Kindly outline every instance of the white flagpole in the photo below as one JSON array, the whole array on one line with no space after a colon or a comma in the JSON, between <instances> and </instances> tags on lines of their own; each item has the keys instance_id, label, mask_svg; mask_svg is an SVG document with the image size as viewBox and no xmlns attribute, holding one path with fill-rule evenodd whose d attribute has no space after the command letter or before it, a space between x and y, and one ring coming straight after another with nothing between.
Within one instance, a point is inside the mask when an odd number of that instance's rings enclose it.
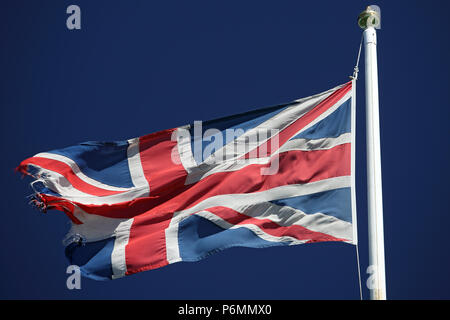
<instances>
[{"instance_id":1,"label":"white flagpole","mask_svg":"<svg viewBox=\"0 0 450 320\"><path fill-rule=\"evenodd\" d=\"M380 22L380 17L378 12L369 6L366 10L361 13L359 17L358 23L364 30L363 35L364 39L365 59L366 110L366 127L367 171L368 209L369 241L369 267L368 271L371 275L367 283L370 290L371 300L386 300L386 294L385 267L384 246L383 215L382 188L381 162L380 139L379 112L378 85L376 39L376 32L375 28L379 26Z\"/></svg>"}]
</instances>

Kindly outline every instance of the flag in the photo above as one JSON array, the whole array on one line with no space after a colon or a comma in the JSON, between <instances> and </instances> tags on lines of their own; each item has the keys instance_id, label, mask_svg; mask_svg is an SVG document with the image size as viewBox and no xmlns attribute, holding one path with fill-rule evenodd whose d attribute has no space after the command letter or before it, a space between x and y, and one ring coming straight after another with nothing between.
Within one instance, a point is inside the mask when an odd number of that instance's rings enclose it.
<instances>
[{"instance_id":1,"label":"flag","mask_svg":"<svg viewBox=\"0 0 450 320\"><path fill-rule=\"evenodd\" d=\"M328 241L336 241L356 244L356 225L354 169L355 102L354 95L354 83L351 81L327 91L289 103L204 122L196 121L189 125L157 132L129 140L110 142L90 142L38 154L21 162L17 170L33 177L32 187L35 191L32 202L43 211L54 209L62 211L71 219L71 227L65 239L65 253L71 264L78 265L84 276L100 280L117 278L181 261L197 261L224 249L239 246L257 248Z\"/></svg>"}]
</instances>

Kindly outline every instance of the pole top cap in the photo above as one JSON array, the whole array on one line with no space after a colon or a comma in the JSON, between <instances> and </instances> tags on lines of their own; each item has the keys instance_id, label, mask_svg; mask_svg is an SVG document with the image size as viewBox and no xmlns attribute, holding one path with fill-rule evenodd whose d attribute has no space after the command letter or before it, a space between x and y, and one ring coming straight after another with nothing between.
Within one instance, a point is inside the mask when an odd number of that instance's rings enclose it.
<instances>
[{"instance_id":1,"label":"pole top cap","mask_svg":"<svg viewBox=\"0 0 450 320\"><path fill-rule=\"evenodd\" d=\"M365 10L359 14L358 19L358 24L362 29L366 29L370 27L373 27L377 29L380 29L381 25L381 14L380 9L378 6L374 5L369 5Z\"/></svg>"}]
</instances>

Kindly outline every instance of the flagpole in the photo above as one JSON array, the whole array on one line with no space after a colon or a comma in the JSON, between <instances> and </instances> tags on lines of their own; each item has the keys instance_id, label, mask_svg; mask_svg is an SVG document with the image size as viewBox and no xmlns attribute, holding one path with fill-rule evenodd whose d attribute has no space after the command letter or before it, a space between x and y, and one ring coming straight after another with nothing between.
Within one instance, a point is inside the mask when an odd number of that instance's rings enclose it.
<instances>
[{"instance_id":1,"label":"flagpole","mask_svg":"<svg viewBox=\"0 0 450 320\"><path fill-rule=\"evenodd\" d=\"M367 283L370 290L370 295L372 300L386 300L386 294L385 267L384 246L383 215L382 188L380 135L379 118L378 78L377 69L376 32L375 28L379 27L380 21L379 11L375 10L369 6L367 9L360 14L358 21L359 26L363 29L365 56L365 74L366 96L366 137L367 159L367 181L368 203L369 245L369 267L368 271L371 275Z\"/></svg>"}]
</instances>

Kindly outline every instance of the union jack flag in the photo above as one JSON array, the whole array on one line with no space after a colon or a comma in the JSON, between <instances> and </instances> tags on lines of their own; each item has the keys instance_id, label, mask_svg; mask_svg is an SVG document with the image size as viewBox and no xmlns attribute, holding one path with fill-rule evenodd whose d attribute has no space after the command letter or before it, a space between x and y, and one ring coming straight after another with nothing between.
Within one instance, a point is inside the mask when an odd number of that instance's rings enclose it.
<instances>
[{"instance_id":1,"label":"union jack flag","mask_svg":"<svg viewBox=\"0 0 450 320\"><path fill-rule=\"evenodd\" d=\"M285 104L167 130L128 140L112 142L90 142L37 154L19 164L18 170L33 177L32 185L35 191L32 202L43 210L54 209L65 212L72 223L65 240L65 252L71 264L79 265L83 276L99 280L116 278L182 261L197 261L217 251L236 246L257 248L327 241L337 241L356 244L356 223L354 169L355 102L354 83L351 81L330 90Z\"/></svg>"}]
</instances>

